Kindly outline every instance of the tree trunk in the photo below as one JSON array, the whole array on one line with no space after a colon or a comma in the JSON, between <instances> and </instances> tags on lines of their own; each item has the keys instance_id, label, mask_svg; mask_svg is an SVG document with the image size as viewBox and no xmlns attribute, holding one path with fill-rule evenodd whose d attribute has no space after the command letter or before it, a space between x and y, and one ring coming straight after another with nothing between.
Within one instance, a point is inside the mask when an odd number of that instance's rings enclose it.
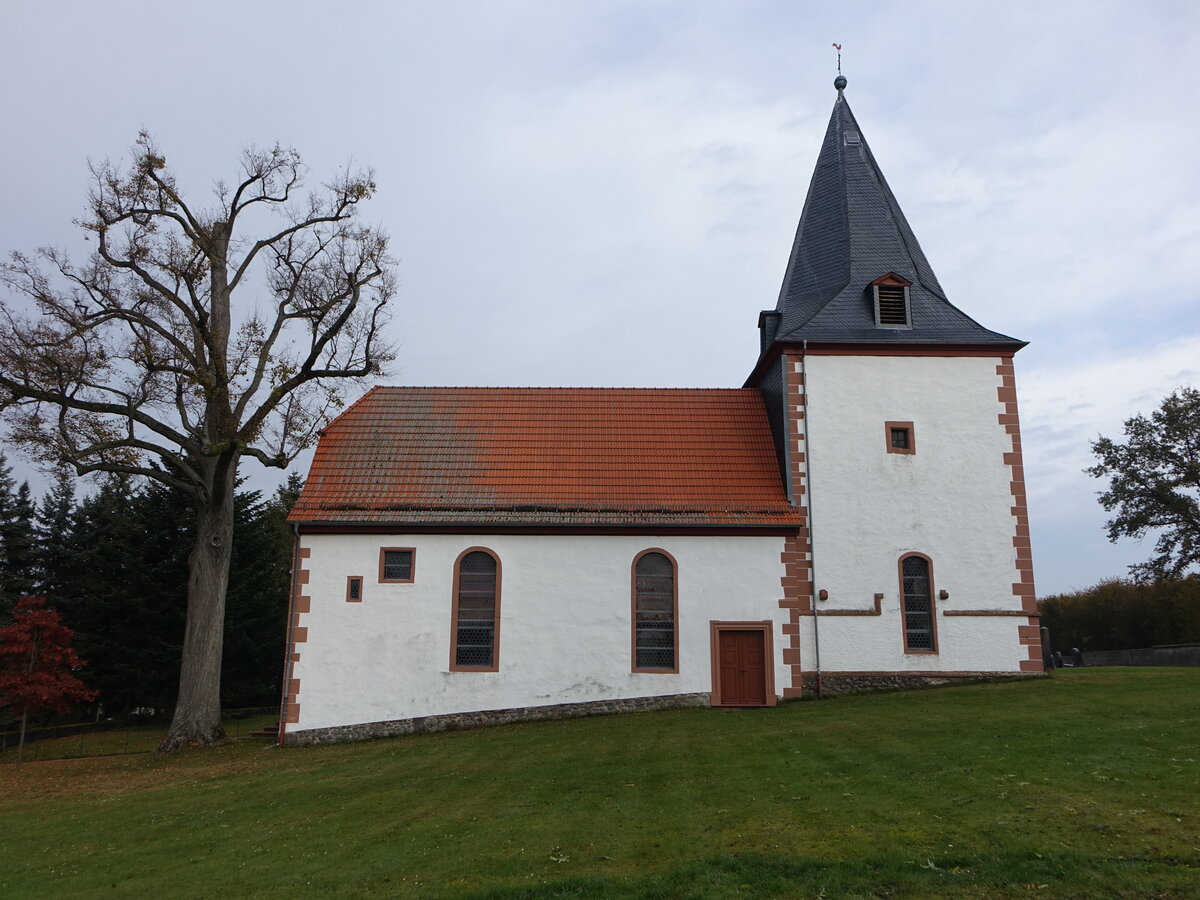
<instances>
[{"instance_id":1,"label":"tree trunk","mask_svg":"<svg viewBox=\"0 0 1200 900\"><path fill-rule=\"evenodd\" d=\"M16 766L18 770L21 767L23 755L23 747L25 742L27 721L28 703L26 702L23 707L21 721L21 725Z\"/></svg>"},{"instance_id":2,"label":"tree trunk","mask_svg":"<svg viewBox=\"0 0 1200 900\"><path fill-rule=\"evenodd\" d=\"M210 488L206 497L197 497L197 525L196 544L190 556L186 622L178 697L172 722L166 736L157 749L159 753L173 752L189 746L208 746L225 740L220 714L220 692L225 604L229 576L233 531L237 454L227 453L213 460L205 460L203 464L211 467Z\"/></svg>"},{"instance_id":3,"label":"tree trunk","mask_svg":"<svg viewBox=\"0 0 1200 900\"><path fill-rule=\"evenodd\" d=\"M23 703L20 734L17 758L17 768L19 769L22 763L23 751L26 736L27 718L29 703L27 698ZM35 631L31 644L29 660L26 671L31 674L35 669L40 647L40 638L39 633Z\"/></svg>"}]
</instances>

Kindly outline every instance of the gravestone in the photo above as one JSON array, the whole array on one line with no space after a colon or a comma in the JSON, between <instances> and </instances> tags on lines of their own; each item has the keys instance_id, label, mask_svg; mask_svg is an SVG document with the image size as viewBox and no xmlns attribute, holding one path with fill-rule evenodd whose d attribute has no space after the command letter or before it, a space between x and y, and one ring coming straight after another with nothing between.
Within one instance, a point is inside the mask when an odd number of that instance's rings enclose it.
<instances>
[{"instance_id":1,"label":"gravestone","mask_svg":"<svg viewBox=\"0 0 1200 900\"><path fill-rule=\"evenodd\" d=\"M1050 636L1049 629L1044 626L1040 628L1041 636L1041 644L1043 655L1043 661L1045 670L1050 671L1055 668L1054 661L1050 649Z\"/></svg>"}]
</instances>

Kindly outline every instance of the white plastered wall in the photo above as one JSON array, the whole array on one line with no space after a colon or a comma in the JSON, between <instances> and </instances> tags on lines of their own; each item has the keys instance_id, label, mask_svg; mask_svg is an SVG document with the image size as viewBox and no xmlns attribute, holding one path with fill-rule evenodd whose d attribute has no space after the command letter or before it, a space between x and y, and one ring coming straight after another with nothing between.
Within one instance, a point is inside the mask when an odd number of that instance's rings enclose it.
<instances>
[{"instance_id":1,"label":"white plastered wall","mask_svg":"<svg viewBox=\"0 0 1200 900\"><path fill-rule=\"evenodd\" d=\"M817 602L818 610L873 609L875 593L883 594L881 616L829 616L820 620L820 665L824 671L954 672L1017 671L1027 652L1019 643L1018 627L1028 620L1017 616L944 616L950 610L1020 610L1011 588L1017 579L1010 469L1003 460L1012 443L999 419L997 357L809 356L805 380L808 414L815 589L828 591L828 600ZM907 654L903 646L898 559L911 551L931 557L938 646L937 654ZM885 421L913 422L916 453L910 455L886 452ZM816 667L813 619L806 617L802 627L802 657L806 671ZM935 599L941 590L949 591L949 600Z\"/></svg>"},{"instance_id":2,"label":"white plastered wall","mask_svg":"<svg viewBox=\"0 0 1200 900\"><path fill-rule=\"evenodd\" d=\"M288 726L290 731L463 712L711 691L710 621L772 621L776 692L789 682L781 660L781 537L752 537L392 534L388 535L306 535L300 545L312 550L306 564L311 610L300 617L307 633L292 675L299 680L299 721ZM474 546L492 550L501 561L499 672L450 672L451 612L454 564L460 553ZM676 558L678 586L679 674L631 673L631 569L634 556L650 547L665 550ZM415 547L413 584L378 584L380 547ZM346 603L346 578L363 576L363 602Z\"/></svg>"}]
</instances>

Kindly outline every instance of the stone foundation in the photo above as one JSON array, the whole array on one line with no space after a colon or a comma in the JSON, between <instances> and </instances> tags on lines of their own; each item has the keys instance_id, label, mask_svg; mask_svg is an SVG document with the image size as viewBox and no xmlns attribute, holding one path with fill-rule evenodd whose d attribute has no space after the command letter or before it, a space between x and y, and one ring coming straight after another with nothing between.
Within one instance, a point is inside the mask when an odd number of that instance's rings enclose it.
<instances>
[{"instance_id":1,"label":"stone foundation","mask_svg":"<svg viewBox=\"0 0 1200 900\"><path fill-rule=\"evenodd\" d=\"M542 720L559 720L617 713L687 707L705 707L710 705L710 694L697 693L648 697L469 712L286 732L284 745L293 746L321 744L409 734L462 730L487 726Z\"/></svg>"},{"instance_id":2,"label":"stone foundation","mask_svg":"<svg viewBox=\"0 0 1200 900\"><path fill-rule=\"evenodd\" d=\"M824 695L837 695L864 692L900 690L977 681L994 681L1045 676L1026 672L996 673L981 672L977 673L846 673L831 672L822 674L822 691ZM817 691L816 674L806 672L803 677L803 696L815 698Z\"/></svg>"}]
</instances>

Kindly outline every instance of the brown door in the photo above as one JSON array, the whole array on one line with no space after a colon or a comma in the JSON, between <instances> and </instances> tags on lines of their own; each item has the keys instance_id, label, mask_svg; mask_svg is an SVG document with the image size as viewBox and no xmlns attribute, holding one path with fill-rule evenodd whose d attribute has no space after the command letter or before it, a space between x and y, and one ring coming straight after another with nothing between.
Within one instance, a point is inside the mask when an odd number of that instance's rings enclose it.
<instances>
[{"instance_id":1,"label":"brown door","mask_svg":"<svg viewBox=\"0 0 1200 900\"><path fill-rule=\"evenodd\" d=\"M766 667L764 645L764 633L760 630L721 630L718 639L719 654L720 696L722 705L766 705Z\"/></svg>"}]
</instances>

